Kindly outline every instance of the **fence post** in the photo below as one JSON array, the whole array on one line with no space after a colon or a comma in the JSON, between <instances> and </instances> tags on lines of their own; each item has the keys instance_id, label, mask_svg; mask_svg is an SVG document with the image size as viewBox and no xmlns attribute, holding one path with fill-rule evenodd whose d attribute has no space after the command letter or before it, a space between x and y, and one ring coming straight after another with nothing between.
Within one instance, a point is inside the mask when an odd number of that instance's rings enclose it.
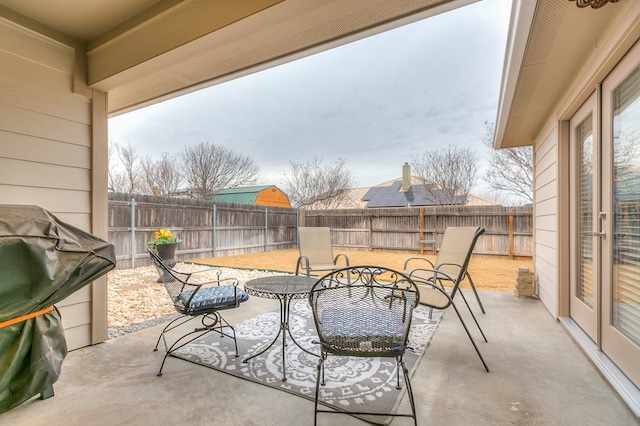
<instances>
[{"instance_id":1,"label":"fence post","mask_svg":"<svg viewBox=\"0 0 640 426\"><path fill-rule=\"evenodd\" d=\"M213 204L212 209L212 257L216 257L216 224L217 220L216 213L217 213L216 206L217 205Z\"/></svg>"},{"instance_id":2,"label":"fence post","mask_svg":"<svg viewBox=\"0 0 640 426\"><path fill-rule=\"evenodd\" d=\"M423 255L424 253L424 245L422 241L425 239L423 230L425 229L424 212L424 208L420 207L419 210L419 231L420 229L419 236L419 240L420 254Z\"/></svg>"},{"instance_id":3,"label":"fence post","mask_svg":"<svg viewBox=\"0 0 640 426\"><path fill-rule=\"evenodd\" d=\"M509 207L508 226L509 239L508 258L510 260L512 260L514 256L514 214L513 216L514 210L512 206L510 209Z\"/></svg>"},{"instance_id":4,"label":"fence post","mask_svg":"<svg viewBox=\"0 0 640 426\"><path fill-rule=\"evenodd\" d=\"M265 207L265 211L264 213L265 217L264 219L265 223L264 234L264 251L267 252L268 250L268 209L269 208Z\"/></svg>"},{"instance_id":5,"label":"fence post","mask_svg":"<svg viewBox=\"0 0 640 426\"><path fill-rule=\"evenodd\" d=\"M136 242L136 238L135 234L136 230L136 202L135 198L131 198L131 228L130 226L131 233L131 269L135 269Z\"/></svg>"}]
</instances>

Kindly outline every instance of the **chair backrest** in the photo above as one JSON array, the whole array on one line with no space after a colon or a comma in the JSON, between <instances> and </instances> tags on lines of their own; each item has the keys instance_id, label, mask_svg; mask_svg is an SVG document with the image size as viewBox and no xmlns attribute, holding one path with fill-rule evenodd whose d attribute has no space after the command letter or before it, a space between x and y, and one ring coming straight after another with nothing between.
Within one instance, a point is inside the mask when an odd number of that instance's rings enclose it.
<instances>
[{"instance_id":1,"label":"chair backrest","mask_svg":"<svg viewBox=\"0 0 640 426\"><path fill-rule=\"evenodd\" d=\"M171 268L164 262L154 250L148 249L152 261L157 270L161 280L175 308L180 312L184 312L187 308L181 295L184 290L193 290L195 287L189 284L187 281L191 274L187 273L182 273Z\"/></svg>"},{"instance_id":2,"label":"chair backrest","mask_svg":"<svg viewBox=\"0 0 640 426\"><path fill-rule=\"evenodd\" d=\"M456 284L463 280L465 276L470 258L478 238L485 231L484 228L474 227L448 227L445 231L437 257L435 265L438 270L445 273L454 279Z\"/></svg>"},{"instance_id":3,"label":"chair backrest","mask_svg":"<svg viewBox=\"0 0 640 426\"><path fill-rule=\"evenodd\" d=\"M310 293L309 298L317 331L323 349L334 354L356 356L383 356L394 357L402 354L406 348L413 311L419 301L419 291L413 280L403 273L387 268L375 266L356 266L334 270L318 279Z\"/></svg>"},{"instance_id":4,"label":"chair backrest","mask_svg":"<svg viewBox=\"0 0 640 426\"><path fill-rule=\"evenodd\" d=\"M333 252L331 239L330 228L326 227L298 227L298 244L300 255L308 257L310 265L319 264L334 264Z\"/></svg>"}]
</instances>

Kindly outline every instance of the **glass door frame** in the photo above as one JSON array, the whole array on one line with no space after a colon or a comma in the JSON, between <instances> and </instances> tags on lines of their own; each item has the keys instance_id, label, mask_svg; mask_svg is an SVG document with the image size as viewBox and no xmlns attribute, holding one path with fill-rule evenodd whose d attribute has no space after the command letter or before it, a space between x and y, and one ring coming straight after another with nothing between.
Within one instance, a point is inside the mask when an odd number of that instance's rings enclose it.
<instances>
[{"instance_id":1,"label":"glass door frame","mask_svg":"<svg viewBox=\"0 0 640 426\"><path fill-rule=\"evenodd\" d=\"M601 157L598 106L598 91L592 93L582 106L576 112L569 121L570 143L569 153L570 163L570 192L569 205L570 217L574 218L570 223L570 236L569 249L571 254L570 259L570 277L569 314L584 331L594 342L599 348L600 336L599 318L601 305L600 290L600 267L601 249L600 238L594 234L600 225L598 215L601 210L601 170L599 166ZM592 189L592 222L590 228L591 235L587 235L581 228L581 172L581 150L579 145L582 141L578 140L577 133L579 126L591 116L592 134L592 164L593 172L591 181ZM592 265L591 278L593 287L591 305L585 304L578 295L579 282L581 267L581 238L592 238Z\"/></svg>"},{"instance_id":2,"label":"glass door frame","mask_svg":"<svg viewBox=\"0 0 640 426\"><path fill-rule=\"evenodd\" d=\"M625 374L640 389L640 347L619 331L613 324L614 282L614 238L607 238L603 242L603 249L606 254L602 259L603 274L602 281L602 311L600 323L602 328L601 335L601 347L603 351ZM638 43L607 77L602 84L602 112L603 116L602 125L602 158L603 168L607 176L613 176L614 153L613 128L613 100L614 92L630 73L640 66L640 46ZM611 218L605 221L604 232L613 237L614 227L614 214L613 196L613 177L603 185L603 196L604 208L611 213Z\"/></svg>"}]
</instances>

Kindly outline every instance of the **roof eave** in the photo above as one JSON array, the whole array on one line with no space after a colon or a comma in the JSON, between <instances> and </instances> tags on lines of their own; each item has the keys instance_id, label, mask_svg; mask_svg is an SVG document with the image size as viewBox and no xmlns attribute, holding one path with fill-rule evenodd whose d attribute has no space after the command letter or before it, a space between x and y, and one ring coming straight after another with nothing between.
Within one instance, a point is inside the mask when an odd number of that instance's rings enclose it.
<instances>
[{"instance_id":1,"label":"roof eave","mask_svg":"<svg viewBox=\"0 0 640 426\"><path fill-rule=\"evenodd\" d=\"M523 141L510 141L504 139L506 129L514 100L516 88L521 69L523 65L524 57L536 10L537 0L514 0L512 7L503 68L493 143L495 149L505 148L523 145ZM533 141L526 141L524 145L531 145Z\"/></svg>"}]
</instances>

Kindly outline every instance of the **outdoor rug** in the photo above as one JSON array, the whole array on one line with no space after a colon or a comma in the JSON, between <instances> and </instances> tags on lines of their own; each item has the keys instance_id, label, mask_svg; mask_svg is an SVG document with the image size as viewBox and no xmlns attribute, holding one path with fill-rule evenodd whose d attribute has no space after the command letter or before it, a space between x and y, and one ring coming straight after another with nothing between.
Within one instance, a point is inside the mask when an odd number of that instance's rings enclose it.
<instances>
[{"instance_id":1,"label":"outdoor rug","mask_svg":"<svg viewBox=\"0 0 640 426\"><path fill-rule=\"evenodd\" d=\"M263 354L244 363L243 359L261 351L274 338L280 327L280 314L277 309L246 320L235 326L240 357L235 357L232 338L222 338L216 333L212 333L200 340L195 341L174 352L173 356L235 376L312 400L314 400L318 358L299 349L287 335L286 360L287 381L282 382L282 342L279 338L273 346ZM396 377L395 360L379 358L354 358L329 356L325 364L326 385L320 387L320 400L322 404L334 408L339 407L344 410L395 413L406 390L401 373L401 390L396 390ZM443 311L433 310L432 320L428 318L428 308L419 305L414 311L409 343L412 349L405 352L404 360L412 376L438 326ZM311 342L318 339L310 307L306 299L291 304L289 326L296 341L309 351L319 354L319 347ZM393 419L388 416L356 416L375 424L387 424Z\"/></svg>"}]
</instances>

